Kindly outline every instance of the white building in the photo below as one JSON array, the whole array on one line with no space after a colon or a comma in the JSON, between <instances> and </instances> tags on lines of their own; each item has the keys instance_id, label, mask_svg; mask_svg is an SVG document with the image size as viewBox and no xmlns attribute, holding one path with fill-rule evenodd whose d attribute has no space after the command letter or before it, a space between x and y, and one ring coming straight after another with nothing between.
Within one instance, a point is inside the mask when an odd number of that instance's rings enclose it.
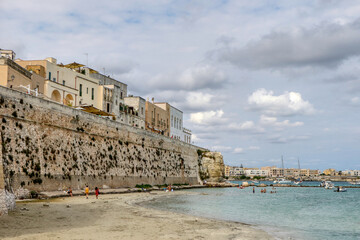
<instances>
[{"instance_id":1,"label":"white building","mask_svg":"<svg viewBox=\"0 0 360 240\"><path fill-rule=\"evenodd\" d=\"M191 130L187 129L188 128L183 128L183 137L184 137L183 141L187 143L191 144L191 134L192 136Z\"/></svg>"},{"instance_id":2,"label":"white building","mask_svg":"<svg viewBox=\"0 0 360 240\"><path fill-rule=\"evenodd\" d=\"M134 112L136 114L132 114L133 118L129 121L132 121L130 125L131 125L138 128L145 129L145 114L146 100L141 97L137 96L133 96L131 95L129 96L124 98L124 102L125 104L124 108L125 110L125 106L129 108L130 113Z\"/></svg>"},{"instance_id":3,"label":"white building","mask_svg":"<svg viewBox=\"0 0 360 240\"><path fill-rule=\"evenodd\" d=\"M183 124L183 112L174 107L170 105L170 137L173 138L177 139L182 140L184 139Z\"/></svg>"},{"instance_id":4,"label":"white building","mask_svg":"<svg viewBox=\"0 0 360 240\"><path fill-rule=\"evenodd\" d=\"M244 171L246 176L253 177L253 176L257 176L268 177L269 176L269 172L268 170L252 169L250 170L246 170Z\"/></svg>"}]
</instances>

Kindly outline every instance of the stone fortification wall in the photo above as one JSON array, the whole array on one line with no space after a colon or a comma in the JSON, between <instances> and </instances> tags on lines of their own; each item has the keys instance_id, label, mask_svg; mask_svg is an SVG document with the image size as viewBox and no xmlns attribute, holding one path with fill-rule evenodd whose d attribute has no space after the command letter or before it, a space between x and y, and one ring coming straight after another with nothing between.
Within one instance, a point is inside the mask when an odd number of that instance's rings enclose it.
<instances>
[{"instance_id":1,"label":"stone fortification wall","mask_svg":"<svg viewBox=\"0 0 360 240\"><path fill-rule=\"evenodd\" d=\"M25 94L6 88L0 87L0 142L1 146L0 157L0 175L3 171L4 177L0 177L0 192L5 189L13 193L24 192L23 188L36 191L66 190L70 186L74 189L83 189L88 183L90 188L107 186L111 188L122 187L132 187L138 184L166 184L182 183L195 184L200 181L198 171L198 147L140 129L131 127L78 110ZM4 179L2 188L1 182Z\"/></svg>"}]
</instances>

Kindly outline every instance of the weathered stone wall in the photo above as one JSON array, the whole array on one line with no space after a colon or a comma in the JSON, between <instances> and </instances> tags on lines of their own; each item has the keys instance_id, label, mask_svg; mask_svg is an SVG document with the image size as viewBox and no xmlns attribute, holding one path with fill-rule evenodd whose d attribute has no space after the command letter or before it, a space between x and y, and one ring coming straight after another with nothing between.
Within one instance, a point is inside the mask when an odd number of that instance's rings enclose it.
<instances>
[{"instance_id":1,"label":"weathered stone wall","mask_svg":"<svg viewBox=\"0 0 360 240\"><path fill-rule=\"evenodd\" d=\"M195 184L199 182L197 155L198 147L147 131L131 127L68 107L5 88L0 87L0 139L1 143L0 160L0 176L3 171L4 177L0 177L0 191L5 188L12 192L16 192L22 188L38 191L53 190L64 190L71 186L74 189L83 189L87 183L91 187L132 187L138 184L165 184L184 183ZM1 182L5 180L2 187Z\"/></svg>"}]
</instances>

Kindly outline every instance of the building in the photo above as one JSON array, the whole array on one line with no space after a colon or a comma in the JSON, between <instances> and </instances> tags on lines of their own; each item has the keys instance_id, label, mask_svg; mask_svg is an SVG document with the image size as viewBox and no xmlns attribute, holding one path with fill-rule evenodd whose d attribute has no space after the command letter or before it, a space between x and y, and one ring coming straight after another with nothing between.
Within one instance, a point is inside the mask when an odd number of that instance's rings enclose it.
<instances>
[{"instance_id":1,"label":"building","mask_svg":"<svg viewBox=\"0 0 360 240\"><path fill-rule=\"evenodd\" d=\"M252 169L250 170L244 170L244 174L249 177L259 176L264 177L268 177L269 175L269 171L267 170L256 169Z\"/></svg>"},{"instance_id":2,"label":"building","mask_svg":"<svg viewBox=\"0 0 360 240\"><path fill-rule=\"evenodd\" d=\"M100 87L102 94L100 93L103 97L102 107L101 109L109 113L113 113L116 116L120 117L120 116L124 112L120 110L120 106L124 103L124 99L127 95L127 84L121 82L108 76L102 74L92 69L89 69L90 77L94 78L99 80L99 85L103 86L101 87Z\"/></svg>"},{"instance_id":3,"label":"building","mask_svg":"<svg viewBox=\"0 0 360 240\"><path fill-rule=\"evenodd\" d=\"M89 105L102 110L102 95L100 95L100 91L99 80L94 78L90 77L90 69L79 63L72 63L65 65L61 64L57 64L57 60L54 58L47 58L44 60L23 60L19 59L15 61L23 67L30 70L35 70L42 74L45 79L44 93L45 97L56 102L70 106ZM41 67L44 67L43 71Z\"/></svg>"},{"instance_id":4,"label":"building","mask_svg":"<svg viewBox=\"0 0 360 240\"><path fill-rule=\"evenodd\" d=\"M241 165L240 167L236 166L225 166L225 176L229 177L234 176L240 176L245 175L245 172L243 167Z\"/></svg>"},{"instance_id":5,"label":"building","mask_svg":"<svg viewBox=\"0 0 360 240\"><path fill-rule=\"evenodd\" d=\"M20 91L25 92L38 96L44 93L44 83L45 79L41 76L32 71L28 71L9 58L1 57L0 60L0 85Z\"/></svg>"},{"instance_id":6,"label":"building","mask_svg":"<svg viewBox=\"0 0 360 240\"><path fill-rule=\"evenodd\" d=\"M145 129L145 116L146 110L145 112L146 106L146 100L141 97L137 96L133 96L131 95L129 96L124 98L124 109L126 105L129 108L130 112L134 112L135 114L131 115L133 116L131 121L132 121L133 126L138 128Z\"/></svg>"},{"instance_id":7,"label":"building","mask_svg":"<svg viewBox=\"0 0 360 240\"><path fill-rule=\"evenodd\" d=\"M324 176L325 175L334 176L336 175L336 170L334 169L327 169L323 171Z\"/></svg>"},{"instance_id":8,"label":"building","mask_svg":"<svg viewBox=\"0 0 360 240\"><path fill-rule=\"evenodd\" d=\"M184 138L183 125L183 112L176 108L170 105L170 137L173 138L180 140L183 140Z\"/></svg>"},{"instance_id":9,"label":"building","mask_svg":"<svg viewBox=\"0 0 360 240\"><path fill-rule=\"evenodd\" d=\"M170 113L169 115L170 110L169 105L165 105L165 110L163 104L157 105L152 101L153 102L146 101L145 108L145 129L156 133L164 135L169 137L170 136L170 132L169 119Z\"/></svg>"},{"instance_id":10,"label":"building","mask_svg":"<svg viewBox=\"0 0 360 240\"><path fill-rule=\"evenodd\" d=\"M190 129L184 128L183 129L183 137L184 137L183 141L187 143L191 144L191 139L192 133Z\"/></svg>"},{"instance_id":11,"label":"building","mask_svg":"<svg viewBox=\"0 0 360 240\"><path fill-rule=\"evenodd\" d=\"M9 58L7 59L15 60L16 55L14 51L10 50L0 49L0 57Z\"/></svg>"}]
</instances>

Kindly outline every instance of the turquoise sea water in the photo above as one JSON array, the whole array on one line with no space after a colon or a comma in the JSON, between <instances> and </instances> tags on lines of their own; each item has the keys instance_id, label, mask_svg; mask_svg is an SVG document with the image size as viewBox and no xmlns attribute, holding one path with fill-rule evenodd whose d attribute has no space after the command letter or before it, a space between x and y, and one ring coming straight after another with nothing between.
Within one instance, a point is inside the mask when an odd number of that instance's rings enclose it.
<instances>
[{"instance_id":1,"label":"turquoise sea water","mask_svg":"<svg viewBox=\"0 0 360 240\"><path fill-rule=\"evenodd\" d=\"M170 196L148 203L148 206L165 210L185 213L193 215L252 224L268 232L272 235L280 239L338 239L347 240L360 239L360 188L351 189L349 187L347 192L340 193L322 188L309 187L303 188L292 188L282 187L276 188L277 193L270 195L271 187L267 187L267 193L264 194L260 193L260 188L255 188L255 195L252 191L252 186L244 189L234 188L218 188L196 189L188 190L201 194L178 196Z\"/></svg>"}]
</instances>

